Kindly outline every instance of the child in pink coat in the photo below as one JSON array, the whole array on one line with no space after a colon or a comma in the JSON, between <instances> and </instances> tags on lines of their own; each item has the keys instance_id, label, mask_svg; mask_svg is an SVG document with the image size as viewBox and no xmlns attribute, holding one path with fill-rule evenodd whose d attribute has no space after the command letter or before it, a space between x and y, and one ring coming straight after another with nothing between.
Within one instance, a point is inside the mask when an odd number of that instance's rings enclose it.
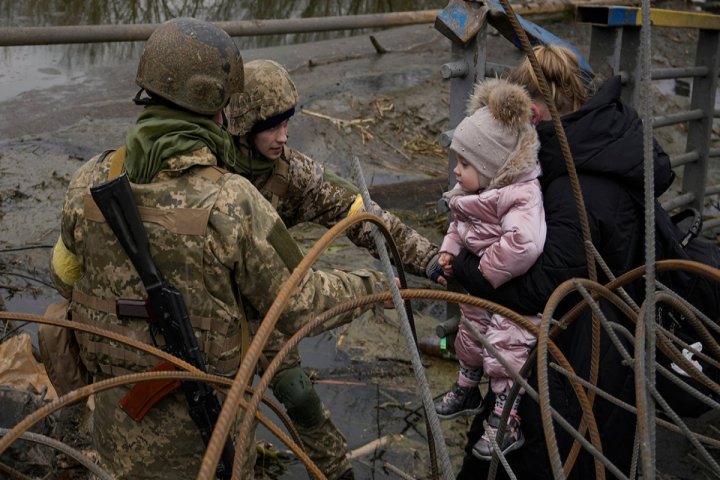
<instances>
[{"instance_id":1,"label":"child in pink coat","mask_svg":"<svg viewBox=\"0 0 720 480\"><path fill-rule=\"evenodd\" d=\"M542 194L538 178L541 172L537 154L540 146L532 120L531 99L523 88L501 79L491 79L477 85L469 102L468 115L455 130L450 148L457 156L457 165L453 171L457 179L455 187L444 194L452 214L452 220L441 247L439 263L446 276L452 276L452 261L463 247L481 257L479 267L484 277L496 288L509 280L526 272L541 254L546 234ZM479 445L475 445L474 454L482 458L492 458L490 437L495 435L506 400L514 381L499 361L488 352L462 322L454 344L461 367L456 384L435 406L439 417L450 418L465 414L475 414L482 410L482 397L477 386L484 372L496 397L494 408L488 419L488 428ZM537 339L533 335L509 319L481 308L461 305L461 313L491 343L516 371L522 367ZM517 449L524 443L517 409L521 396L513 404L508 424L509 428L500 446L504 453ZM528 317L535 324L539 324L539 317Z\"/></svg>"}]
</instances>

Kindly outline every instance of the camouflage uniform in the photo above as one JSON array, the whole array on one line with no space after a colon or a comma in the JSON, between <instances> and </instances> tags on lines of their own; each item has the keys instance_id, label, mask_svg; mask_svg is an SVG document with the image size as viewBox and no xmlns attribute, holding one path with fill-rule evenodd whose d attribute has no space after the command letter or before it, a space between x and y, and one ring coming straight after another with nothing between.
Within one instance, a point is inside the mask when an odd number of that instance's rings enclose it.
<instances>
[{"instance_id":1,"label":"camouflage uniform","mask_svg":"<svg viewBox=\"0 0 720 480\"><path fill-rule=\"evenodd\" d=\"M301 153L285 147L282 155L273 163L252 150L250 137L257 132L291 116L298 99L296 87L283 67L271 60L256 60L245 64L245 92L232 97L225 111L229 121L228 129L232 135L244 136L250 159L247 166L239 166L238 171L249 179L275 208L288 228L303 222L311 222L330 228L345 218L363 210L362 199L352 184L327 171L318 163ZM293 399L289 396L279 396L297 427L309 456L330 480L334 480L350 467L346 458L347 444L342 434L332 421L310 384L302 399ZM431 263L436 262L438 247L404 224L400 219L373 203L367 210L373 212L385 222L397 244L404 265L411 273L423 276L428 275ZM353 227L346 232L350 240L376 254L371 223L365 222ZM278 397L278 377L300 371L300 356L296 349L283 364L284 371L279 372L274 381L273 390ZM276 333L267 344L264 353L267 358L272 358L285 342L281 333ZM305 410L294 414L288 404L304 404ZM318 418L312 412L322 408L322 418L316 423L309 417ZM252 165L260 165L264 173L250 171ZM332 322L331 327L342 323L341 319Z\"/></svg>"},{"instance_id":2,"label":"camouflage uniform","mask_svg":"<svg viewBox=\"0 0 720 480\"><path fill-rule=\"evenodd\" d=\"M352 186L330 173L326 174L322 166L300 152L287 148L278 162L285 162L288 166L287 191L281 198L267 186L275 172L254 179L254 185L274 206L288 228L303 222L311 222L330 228L349 215L351 208L359 198L357 192ZM342 434L334 424L325 409L325 415L321 424L307 428L297 425L307 452L313 460L331 480L350 466L345 459L347 444ZM424 276L428 262L437 254L438 247L406 225L396 216L373 203L371 211L380 217L390 229L404 264L411 273ZM353 227L346 232L349 240L376 255L371 223L365 222ZM263 352L269 359L283 346L284 338L278 333L271 338ZM287 357L284 367L291 367L293 362L300 363L299 353L295 350L293 355ZM339 324L335 320L332 325Z\"/></svg>"},{"instance_id":3,"label":"camouflage uniform","mask_svg":"<svg viewBox=\"0 0 720 480\"><path fill-rule=\"evenodd\" d=\"M216 158L207 147L191 153L171 158L149 184L133 184L133 191L148 233L153 257L163 275L182 292L210 373L232 377L236 372L241 360L242 325L261 318L302 256L275 211L243 177L217 169ZM146 320L117 316L114 309L117 298L141 299L145 297L144 286L89 195L88 188L106 179L109 167L106 154L90 160L76 172L70 183L62 212L61 241L80 260L83 273L73 286L72 319L106 328L151 343ZM186 478L198 470L205 448L181 394L171 394L154 407L141 423L134 423L118 406L118 399L128 391L126 387L96 395L95 440L102 461L117 478ZM313 317L342 301L371 292L376 282L382 280L375 273L364 271L351 273L312 271L304 277L277 326L285 334L291 334ZM83 362L99 378L144 371L158 362L152 357L94 335L77 334ZM244 456L243 478L251 478L256 448L252 447Z\"/></svg>"},{"instance_id":4,"label":"camouflage uniform","mask_svg":"<svg viewBox=\"0 0 720 480\"><path fill-rule=\"evenodd\" d=\"M278 162L285 162L288 166L287 191L284 196L275 199L276 195L266 187L273 173L252 180L255 186L274 206L288 228L304 222L314 223L330 228L351 214L351 207L361 201L357 190L352 184L325 170L322 165L300 152L286 147L285 152ZM413 229L406 225L396 216L374 203L367 210L379 216L388 227L397 246L404 267L411 273L425 277L428 264L438 252L438 247ZM354 244L370 251L373 255L377 256L370 223L365 222L348 230L347 236Z\"/></svg>"}]
</instances>

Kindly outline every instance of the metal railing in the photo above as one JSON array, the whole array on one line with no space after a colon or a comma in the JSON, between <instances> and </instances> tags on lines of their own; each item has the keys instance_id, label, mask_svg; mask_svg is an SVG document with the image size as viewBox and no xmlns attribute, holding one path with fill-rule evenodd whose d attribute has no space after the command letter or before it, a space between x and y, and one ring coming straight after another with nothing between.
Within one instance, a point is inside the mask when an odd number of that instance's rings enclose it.
<instances>
[{"instance_id":1,"label":"metal railing","mask_svg":"<svg viewBox=\"0 0 720 480\"><path fill-rule=\"evenodd\" d=\"M687 78L692 82L690 104L687 110L666 113L654 117L652 125L655 129L687 123L687 131L685 152L671 156L671 165L675 168L682 167L682 186L677 196L662 201L663 207L669 210L685 207L692 207L702 212L708 197L717 195L720 191L720 185L707 185L708 175L711 160L720 156L720 150L711 148L713 135L713 120L720 116L715 106L720 60L720 16L701 13L658 10L652 9L653 28L685 28L698 30L694 65L686 67L652 69L651 80L659 80ZM601 7L579 6L577 10L577 20L592 24L590 62L596 71L610 70L612 74L621 75L623 82L622 99L637 106L639 75L636 59L640 38L640 29L636 9L621 7ZM711 219L704 222L703 229L708 230L720 226L720 219Z\"/></svg>"},{"instance_id":2,"label":"metal railing","mask_svg":"<svg viewBox=\"0 0 720 480\"><path fill-rule=\"evenodd\" d=\"M683 207L692 207L702 211L706 198L720 194L720 185L707 185L709 162L720 156L720 149L711 148L713 118L720 118L720 110L714 109L720 60L720 17L708 14L652 9L653 27L693 28L699 31L696 47L695 65L682 67L652 69L651 80L690 79L692 84L689 110L667 113L653 117L653 129L668 127L683 123L687 125L687 139L685 152L670 156L672 168L683 167L683 184L677 196L663 201L663 207L670 210ZM620 75L623 81L622 100L637 106L636 86L640 82L637 56L640 40L639 9L631 7L577 5L577 21L592 23L589 62L594 71ZM440 69L444 79L450 80L450 129L441 133L438 142L442 147L449 147L454 128L462 118L465 100L469 95L476 80L484 77L488 71L498 72L508 67L485 62L485 30L481 30L471 42L464 46L453 44L452 59ZM702 229L707 230L720 226L720 218L706 220ZM452 178L453 158L450 154L449 178Z\"/></svg>"},{"instance_id":3,"label":"metal railing","mask_svg":"<svg viewBox=\"0 0 720 480\"><path fill-rule=\"evenodd\" d=\"M214 22L231 36L237 37L308 33L360 29L394 27L418 24L432 24L441 10L412 11L356 15L279 19L272 19ZM35 27L8 27L0 28L0 46L18 46L64 44L145 41L159 24L125 24L119 25L107 24L100 25L47 26ZM544 5L526 5L517 7L517 12L527 16L560 14L574 11L574 4L561 2Z\"/></svg>"}]
</instances>

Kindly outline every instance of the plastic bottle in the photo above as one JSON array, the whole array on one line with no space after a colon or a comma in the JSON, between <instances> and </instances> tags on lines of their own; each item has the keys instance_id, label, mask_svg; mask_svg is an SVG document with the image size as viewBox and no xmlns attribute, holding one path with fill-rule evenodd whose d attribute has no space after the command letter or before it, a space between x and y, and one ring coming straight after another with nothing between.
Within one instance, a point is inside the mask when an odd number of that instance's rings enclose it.
<instances>
[{"instance_id":1,"label":"plastic bottle","mask_svg":"<svg viewBox=\"0 0 720 480\"><path fill-rule=\"evenodd\" d=\"M457 360L457 358L454 351L452 350L454 342L454 336L450 337L441 337L431 336L418 339L418 349L423 353L427 355L441 358Z\"/></svg>"}]
</instances>

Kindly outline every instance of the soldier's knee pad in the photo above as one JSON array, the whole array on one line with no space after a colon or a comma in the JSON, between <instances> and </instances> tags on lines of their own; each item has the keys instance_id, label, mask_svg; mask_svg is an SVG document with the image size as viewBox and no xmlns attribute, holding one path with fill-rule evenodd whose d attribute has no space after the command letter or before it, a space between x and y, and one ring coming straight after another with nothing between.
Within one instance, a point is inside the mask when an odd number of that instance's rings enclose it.
<instances>
[{"instance_id":1,"label":"soldier's knee pad","mask_svg":"<svg viewBox=\"0 0 720 480\"><path fill-rule=\"evenodd\" d=\"M297 366L280 372L275 378L274 384L272 388L275 396L285 407L290 418L299 426L308 428L319 424L323 418L323 408L322 403L316 392L310 379L301 367Z\"/></svg>"}]
</instances>

